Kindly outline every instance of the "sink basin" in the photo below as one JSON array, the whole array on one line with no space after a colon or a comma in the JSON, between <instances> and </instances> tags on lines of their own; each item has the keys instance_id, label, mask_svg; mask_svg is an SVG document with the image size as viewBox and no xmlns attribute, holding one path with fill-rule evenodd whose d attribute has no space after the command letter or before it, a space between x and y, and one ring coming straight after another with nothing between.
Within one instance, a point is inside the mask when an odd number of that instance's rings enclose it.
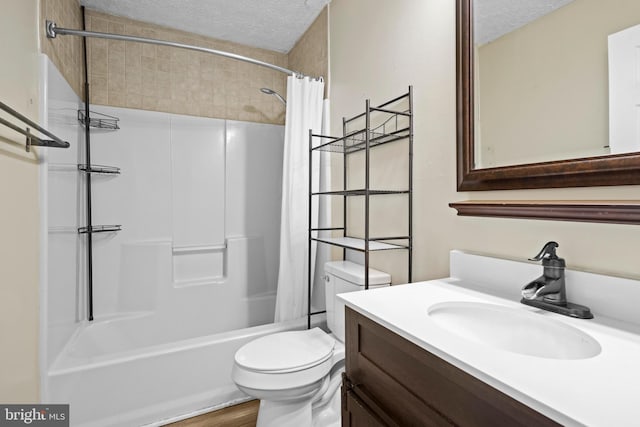
<instances>
[{"instance_id":1,"label":"sink basin","mask_svg":"<svg viewBox=\"0 0 640 427\"><path fill-rule=\"evenodd\" d=\"M594 357L601 352L601 345L589 335L576 328L561 322L524 310L493 304L469 302L447 302L432 305L428 310L428 315L436 324L454 334L473 342L515 353L543 358L560 359L584 359Z\"/></svg>"}]
</instances>

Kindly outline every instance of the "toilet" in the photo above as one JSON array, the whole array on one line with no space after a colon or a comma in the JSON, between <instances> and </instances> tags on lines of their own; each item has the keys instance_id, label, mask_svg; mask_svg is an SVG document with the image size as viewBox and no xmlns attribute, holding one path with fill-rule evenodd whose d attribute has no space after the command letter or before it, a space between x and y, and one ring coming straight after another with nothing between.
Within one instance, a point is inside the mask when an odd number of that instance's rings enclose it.
<instances>
[{"instance_id":1,"label":"toilet","mask_svg":"<svg viewBox=\"0 0 640 427\"><path fill-rule=\"evenodd\" d=\"M247 343L236 352L232 372L232 379L241 391L260 400L257 427L324 427L340 425L340 388L345 357L344 336L345 332L344 303L336 298L336 294L364 290L364 266L348 261L333 261L325 264L327 324L330 335L319 328L299 331L289 331L268 335ZM369 288L389 286L391 282L391 275L369 268Z\"/></svg>"}]
</instances>

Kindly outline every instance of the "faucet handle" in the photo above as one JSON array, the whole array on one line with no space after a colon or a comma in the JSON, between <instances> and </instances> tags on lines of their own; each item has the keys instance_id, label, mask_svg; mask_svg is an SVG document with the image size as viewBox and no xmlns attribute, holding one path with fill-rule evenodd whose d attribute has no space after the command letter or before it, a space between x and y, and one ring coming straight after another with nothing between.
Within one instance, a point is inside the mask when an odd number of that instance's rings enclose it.
<instances>
[{"instance_id":1,"label":"faucet handle","mask_svg":"<svg viewBox=\"0 0 640 427\"><path fill-rule=\"evenodd\" d=\"M556 241L551 241L546 243L539 253L534 257L528 259L531 261L539 261L543 259L547 254L552 259L557 259L556 248L560 246Z\"/></svg>"}]
</instances>

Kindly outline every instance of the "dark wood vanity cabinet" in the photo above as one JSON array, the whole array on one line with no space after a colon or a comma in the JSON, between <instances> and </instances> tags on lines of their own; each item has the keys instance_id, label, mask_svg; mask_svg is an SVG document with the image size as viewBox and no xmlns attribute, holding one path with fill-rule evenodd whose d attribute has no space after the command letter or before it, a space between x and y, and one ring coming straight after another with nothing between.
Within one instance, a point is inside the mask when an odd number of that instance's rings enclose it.
<instances>
[{"instance_id":1,"label":"dark wood vanity cabinet","mask_svg":"<svg viewBox=\"0 0 640 427\"><path fill-rule=\"evenodd\" d=\"M342 427L407 426L486 426L491 427L536 426L559 426L555 422L394 333L368 318L346 307L346 372L343 379L342 396Z\"/></svg>"}]
</instances>

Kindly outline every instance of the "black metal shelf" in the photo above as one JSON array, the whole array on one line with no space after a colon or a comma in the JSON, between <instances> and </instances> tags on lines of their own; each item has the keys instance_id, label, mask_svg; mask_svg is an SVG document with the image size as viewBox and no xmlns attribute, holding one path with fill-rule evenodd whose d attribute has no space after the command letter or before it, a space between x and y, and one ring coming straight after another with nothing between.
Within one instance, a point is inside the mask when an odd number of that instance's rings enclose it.
<instances>
[{"instance_id":1,"label":"black metal shelf","mask_svg":"<svg viewBox=\"0 0 640 427\"><path fill-rule=\"evenodd\" d=\"M371 130L361 129L350 133L342 137L333 137L314 134L311 136L319 138L330 139L330 141L322 143L312 148L315 151L319 151L349 154L361 151L366 149L367 139L367 133L369 138L369 148L375 147L392 142L407 138L412 135L410 127L400 129L386 133L382 133Z\"/></svg>"},{"instance_id":2,"label":"black metal shelf","mask_svg":"<svg viewBox=\"0 0 640 427\"><path fill-rule=\"evenodd\" d=\"M108 175L117 175L121 173L120 168L111 166L99 165L94 165L88 166L85 164L80 164L77 166L80 171L87 173L101 174Z\"/></svg>"},{"instance_id":3,"label":"black metal shelf","mask_svg":"<svg viewBox=\"0 0 640 427\"><path fill-rule=\"evenodd\" d=\"M364 271L369 272L369 256L371 252L394 250L406 250L408 255L408 281L412 282L412 260L413 136L413 90L410 85L408 92L376 107L371 106L369 99L365 103L364 112L350 118L343 118L343 137L337 137L309 133L309 165L313 164L312 160L314 153L329 152L342 154L342 190L320 191L313 191L312 173L309 173L309 183L308 276L308 318L307 327L311 327L311 308L311 298L313 281L311 263L316 261L311 259L312 242L343 248L342 259L346 259L348 249L362 253L364 258ZM376 147L404 139L408 144L408 182L407 189L371 189L370 183L371 167L371 150ZM407 195L408 219L407 235L387 237L370 237L370 197L380 195ZM342 227L311 227L313 196L342 196L344 200L342 208ZM364 197L364 238L357 238L349 235L347 210L349 205L345 200L351 196ZM363 151L362 160L364 164L364 188L348 189L348 155ZM369 276L365 273L364 282L364 289L369 289ZM341 233L342 237L328 236L336 231ZM320 198L316 198L315 203L319 203ZM355 127L356 131L347 131Z\"/></svg>"},{"instance_id":4,"label":"black metal shelf","mask_svg":"<svg viewBox=\"0 0 640 427\"><path fill-rule=\"evenodd\" d=\"M314 195L347 196L366 196L368 191L368 195L383 195L406 194L410 194L410 190L375 190L357 189L352 190L342 190L330 191L314 192L310 194Z\"/></svg>"},{"instance_id":5,"label":"black metal shelf","mask_svg":"<svg viewBox=\"0 0 640 427\"><path fill-rule=\"evenodd\" d=\"M335 237L321 238L311 237L310 240L356 251L363 252L367 251L365 239L352 237ZM370 237L368 251L372 252L390 250L409 249L409 245L404 245L393 243L384 242L383 240L401 240L401 238L381 238L371 239ZM404 237L404 239L409 239L408 237Z\"/></svg>"},{"instance_id":6,"label":"black metal shelf","mask_svg":"<svg viewBox=\"0 0 640 427\"><path fill-rule=\"evenodd\" d=\"M92 129L99 129L109 131L114 131L120 129L118 124L119 118L90 110L90 101L86 38L83 38L84 82L84 108L77 111L77 119L82 125L85 132L85 163L77 165L78 171L83 172L84 176L86 196L86 226L78 228L78 234L86 234L87 296L87 320L91 322L94 318L93 307L93 234L116 232L121 231L121 225L93 225L92 214L92 178L96 175L112 176L120 174L120 168L116 167L93 164L91 160L91 148L90 137ZM82 28L86 29L86 18L83 5L82 10Z\"/></svg>"},{"instance_id":7,"label":"black metal shelf","mask_svg":"<svg viewBox=\"0 0 640 427\"><path fill-rule=\"evenodd\" d=\"M95 112L90 110L89 121L89 127L99 129L116 130L120 129L118 124L119 118L112 116ZM81 124L86 125L87 123L86 117L86 112L83 110L78 110L78 120ZM91 115L96 115L99 117L94 117Z\"/></svg>"},{"instance_id":8,"label":"black metal shelf","mask_svg":"<svg viewBox=\"0 0 640 427\"><path fill-rule=\"evenodd\" d=\"M87 226L78 228L78 234L91 234L100 233L113 232L117 232L122 230L121 225L99 225L95 226Z\"/></svg>"}]
</instances>

